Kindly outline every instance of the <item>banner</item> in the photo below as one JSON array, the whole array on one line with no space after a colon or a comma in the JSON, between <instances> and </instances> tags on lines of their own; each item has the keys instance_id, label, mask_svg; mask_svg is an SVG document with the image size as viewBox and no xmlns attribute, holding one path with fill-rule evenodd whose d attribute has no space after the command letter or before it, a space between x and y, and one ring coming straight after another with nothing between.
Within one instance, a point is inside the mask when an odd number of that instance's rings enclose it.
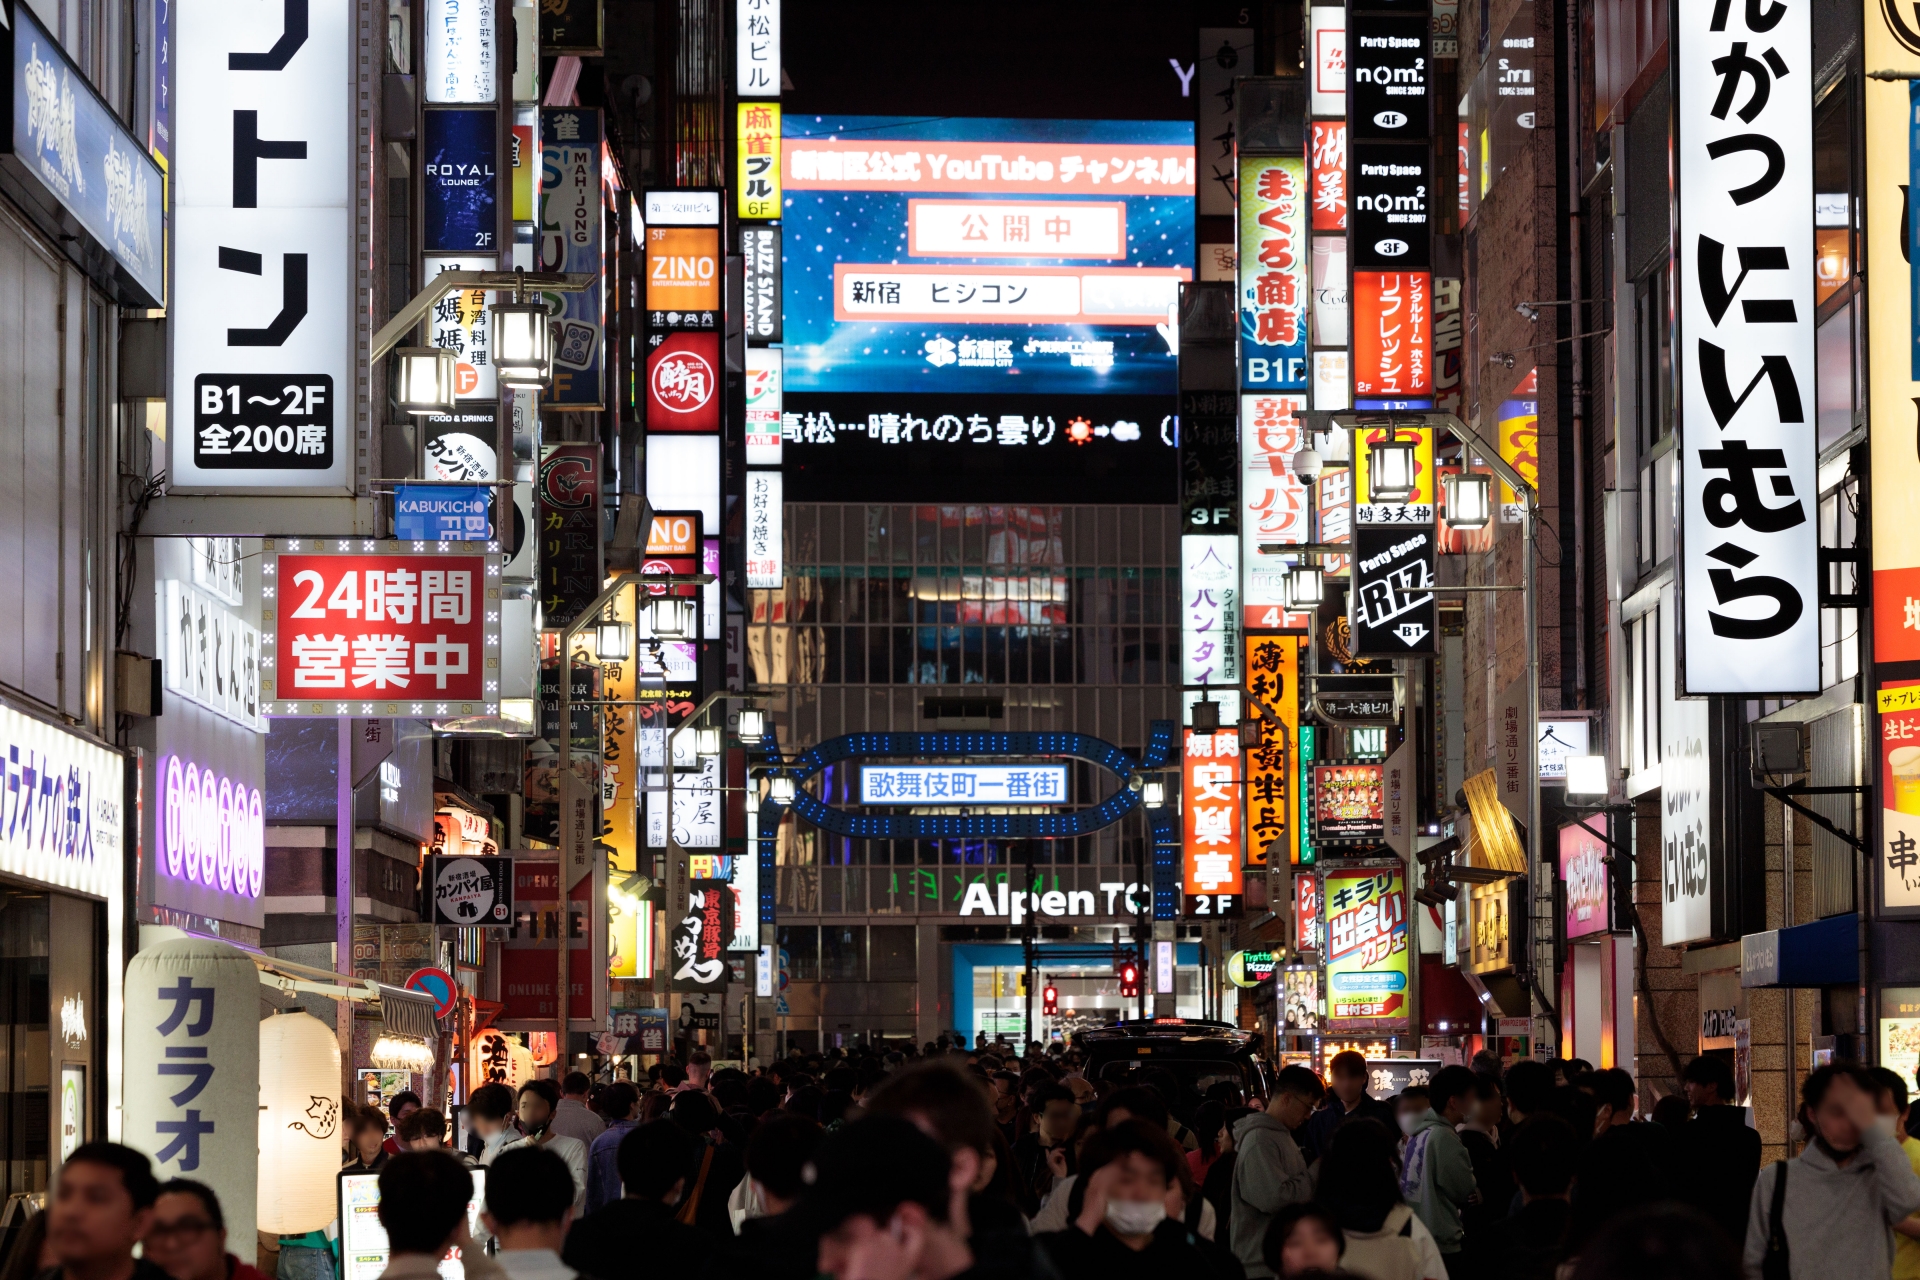
<instances>
[{"instance_id":1,"label":"banner","mask_svg":"<svg viewBox=\"0 0 1920 1280\"><path fill-rule=\"evenodd\" d=\"M1409 921L1402 868L1328 870L1324 876L1328 1031L1403 1031L1409 1025Z\"/></svg>"},{"instance_id":2,"label":"banner","mask_svg":"<svg viewBox=\"0 0 1920 1280\"><path fill-rule=\"evenodd\" d=\"M1298 841L1291 836L1298 828L1298 791L1292 780L1297 764L1299 724L1299 693L1298 676L1300 637L1252 635L1247 637L1246 692L1250 701L1269 713L1270 718L1258 718L1249 712L1244 718L1250 723L1259 719L1262 727L1260 743L1244 751L1246 820L1248 830L1247 865L1257 867L1268 865L1269 851L1277 840L1291 862L1299 861Z\"/></svg>"},{"instance_id":3,"label":"banner","mask_svg":"<svg viewBox=\"0 0 1920 1280\"><path fill-rule=\"evenodd\" d=\"M604 268L601 182L602 125L599 111L574 108L547 108L540 112L541 167L539 253L542 270L601 274ZM555 319L553 384L542 394L542 403L561 410L604 408L601 372L602 284L582 292L542 294Z\"/></svg>"},{"instance_id":4,"label":"banner","mask_svg":"<svg viewBox=\"0 0 1920 1280\"><path fill-rule=\"evenodd\" d=\"M1240 895L1244 892L1241 847L1240 747L1238 729L1223 729L1210 733L1186 730L1183 760L1183 892L1187 895Z\"/></svg>"},{"instance_id":5,"label":"banner","mask_svg":"<svg viewBox=\"0 0 1920 1280\"><path fill-rule=\"evenodd\" d=\"M777 102L741 102L737 104L738 132L737 136L739 209L739 218L757 220L778 218L781 212L781 108Z\"/></svg>"},{"instance_id":6,"label":"banner","mask_svg":"<svg viewBox=\"0 0 1920 1280\"><path fill-rule=\"evenodd\" d=\"M1292 470L1292 458L1307 442L1300 415L1307 405L1303 395L1260 394L1241 397L1241 536L1244 567L1243 602L1246 627L1270 630L1306 630L1310 624L1309 614L1285 610L1283 596L1284 578L1295 558L1261 553L1261 545L1298 545L1311 541L1311 502L1306 486Z\"/></svg>"},{"instance_id":7,"label":"banner","mask_svg":"<svg viewBox=\"0 0 1920 1280\"><path fill-rule=\"evenodd\" d=\"M1305 391L1308 377L1306 304L1308 296L1307 185L1304 157L1242 156L1239 161L1239 248L1238 267L1241 385L1248 390Z\"/></svg>"},{"instance_id":8,"label":"banner","mask_svg":"<svg viewBox=\"0 0 1920 1280\"><path fill-rule=\"evenodd\" d=\"M600 480L600 447L596 445L543 445L535 490L538 539L541 622L543 628L565 627L598 596L601 589L602 486Z\"/></svg>"}]
</instances>

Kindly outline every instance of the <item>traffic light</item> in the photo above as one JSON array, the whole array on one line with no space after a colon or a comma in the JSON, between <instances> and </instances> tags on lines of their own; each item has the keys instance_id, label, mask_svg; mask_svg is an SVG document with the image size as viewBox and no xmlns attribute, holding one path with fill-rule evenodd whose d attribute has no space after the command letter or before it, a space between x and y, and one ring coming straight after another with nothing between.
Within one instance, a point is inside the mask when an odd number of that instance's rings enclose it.
<instances>
[{"instance_id":1,"label":"traffic light","mask_svg":"<svg viewBox=\"0 0 1920 1280\"><path fill-rule=\"evenodd\" d=\"M1130 957L1122 961L1119 970L1122 998L1137 998L1140 993L1140 973L1138 963Z\"/></svg>"},{"instance_id":2,"label":"traffic light","mask_svg":"<svg viewBox=\"0 0 1920 1280\"><path fill-rule=\"evenodd\" d=\"M1056 986L1049 981L1043 988L1042 996L1043 1004L1043 1013L1047 1016L1056 1016L1058 1012L1058 991Z\"/></svg>"}]
</instances>

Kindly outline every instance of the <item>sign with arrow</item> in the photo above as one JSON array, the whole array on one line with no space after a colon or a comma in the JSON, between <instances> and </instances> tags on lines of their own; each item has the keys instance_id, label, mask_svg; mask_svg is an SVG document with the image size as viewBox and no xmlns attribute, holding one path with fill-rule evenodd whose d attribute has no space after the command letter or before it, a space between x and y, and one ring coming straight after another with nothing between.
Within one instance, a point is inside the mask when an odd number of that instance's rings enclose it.
<instances>
[{"instance_id":1,"label":"sign with arrow","mask_svg":"<svg viewBox=\"0 0 1920 1280\"><path fill-rule=\"evenodd\" d=\"M1436 652L1436 606L1434 593L1436 538L1433 524L1356 525L1354 579L1350 598L1351 652L1357 657L1388 657L1430 656Z\"/></svg>"}]
</instances>

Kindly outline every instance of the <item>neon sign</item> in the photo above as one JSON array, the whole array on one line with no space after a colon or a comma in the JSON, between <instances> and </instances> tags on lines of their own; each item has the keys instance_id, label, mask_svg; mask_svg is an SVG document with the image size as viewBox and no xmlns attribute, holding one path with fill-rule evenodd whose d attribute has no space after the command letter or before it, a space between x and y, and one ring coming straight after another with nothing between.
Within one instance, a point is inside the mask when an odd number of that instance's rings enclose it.
<instances>
[{"instance_id":1,"label":"neon sign","mask_svg":"<svg viewBox=\"0 0 1920 1280\"><path fill-rule=\"evenodd\" d=\"M161 767L158 824L161 846L159 869L169 876L254 899L262 895L264 866L264 819L261 792L175 756L168 756Z\"/></svg>"}]
</instances>

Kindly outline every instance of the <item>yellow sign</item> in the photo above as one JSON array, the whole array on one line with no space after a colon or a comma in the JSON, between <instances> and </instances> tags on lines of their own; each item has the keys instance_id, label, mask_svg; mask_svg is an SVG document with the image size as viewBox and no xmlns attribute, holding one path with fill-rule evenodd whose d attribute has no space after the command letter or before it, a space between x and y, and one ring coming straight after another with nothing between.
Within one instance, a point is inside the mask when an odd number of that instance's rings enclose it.
<instances>
[{"instance_id":1,"label":"yellow sign","mask_svg":"<svg viewBox=\"0 0 1920 1280\"><path fill-rule=\"evenodd\" d=\"M1526 860L1511 815L1499 799L1495 770L1488 769L1467 779L1462 788L1467 798L1472 821L1477 857L1473 865L1520 874L1526 874Z\"/></svg>"},{"instance_id":2,"label":"yellow sign","mask_svg":"<svg viewBox=\"0 0 1920 1280\"><path fill-rule=\"evenodd\" d=\"M738 129L737 133L739 216L743 219L775 219L781 215L781 109L778 103L742 101L738 105Z\"/></svg>"},{"instance_id":3,"label":"yellow sign","mask_svg":"<svg viewBox=\"0 0 1920 1280\"><path fill-rule=\"evenodd\" d=\"M1504 882L1493 884L1474 884L1471 888L1469 920L1471 929L1471 955L1469 968L1478 975L1511 967L1508 883Z\"/></svg>"},{"instance_id":4,"label":"yellow sign","mask_svg":"<svg viewBox=\"0 0 1920 1280\"><path fill-rule=\"evenodd\" d=\"M635 700L637 662L629 660L600 662L603 694L609 705L604 707L604 755L601 773L601 839L609 848L609 879L616 883L637 870L639 779L635 708L626 704ZM628 905L611 892L608 897L609 925L609 975L613 977L642 977L650 972L640 949L633 916L622 910ZM616 596L615 619L628 625L630 637L634 621L633 593L621 592Z\"/></svg>"},{"instance_id":5,"label":"yellow sign","mask_svg":"<svg viewBox=\"0 0 1920 1280\"><path fill-rule=\"evenodd\" d=\"M1515 386L1509 398L1500 402L1496 416L1497 447L1501 458L1531 487L1538 491L1539 470L1537 370L1530 370ZM1502 503L1509 506L1519 500L1511 487L1501 481Z\"/></svg>"},{"instance_id":6,"label":"yellow sign","mask_svg":"<svg viewBox=\"0 0 1920 1280\"><path fill-rule=\"evenodd\" d=\"M1437 500L1433 429L1424 427L1398 427L1391 432L1394 440L1415 443L1415 489L1410 497L1393 500L1394 504L1434 504ZM1355 429L1352 446L1355 502L1369 505L1383 501L1372 497L1369 489L1370 448L1372 444L1389 440L1388 427Z\"/></svg>"},{"instance_id":7,"label":"yellow sign","mask_svg":"<svg viewBox=\"0 0 1920 1280\"><path fill-rule=\"evenodd\" d=\"M1920 685L1904 685L1896 687L1879 689L1876 696L1877 710L1882 713L1920 709Z\"/></svg>"},{"instance_id":8,"label":"yellow sign","mask_svg":"<svg viewBox=\"0 0 1920 1280\"><path fill-rule=\"evenodd\" d=\"M1298 820L1299 788L1289 783L1296 771L1299 713L1298 656L1301 636L1249 635L1246 639L1246 694L1272 717L1258 717L1262 732L1259 745L1243 750L1245 776L1248 834L1247 863L1255 867L1268 865L1267 851L1277 839L1290 853L1290 862L1299 861Z\"/></svg>"}]
</instances>

